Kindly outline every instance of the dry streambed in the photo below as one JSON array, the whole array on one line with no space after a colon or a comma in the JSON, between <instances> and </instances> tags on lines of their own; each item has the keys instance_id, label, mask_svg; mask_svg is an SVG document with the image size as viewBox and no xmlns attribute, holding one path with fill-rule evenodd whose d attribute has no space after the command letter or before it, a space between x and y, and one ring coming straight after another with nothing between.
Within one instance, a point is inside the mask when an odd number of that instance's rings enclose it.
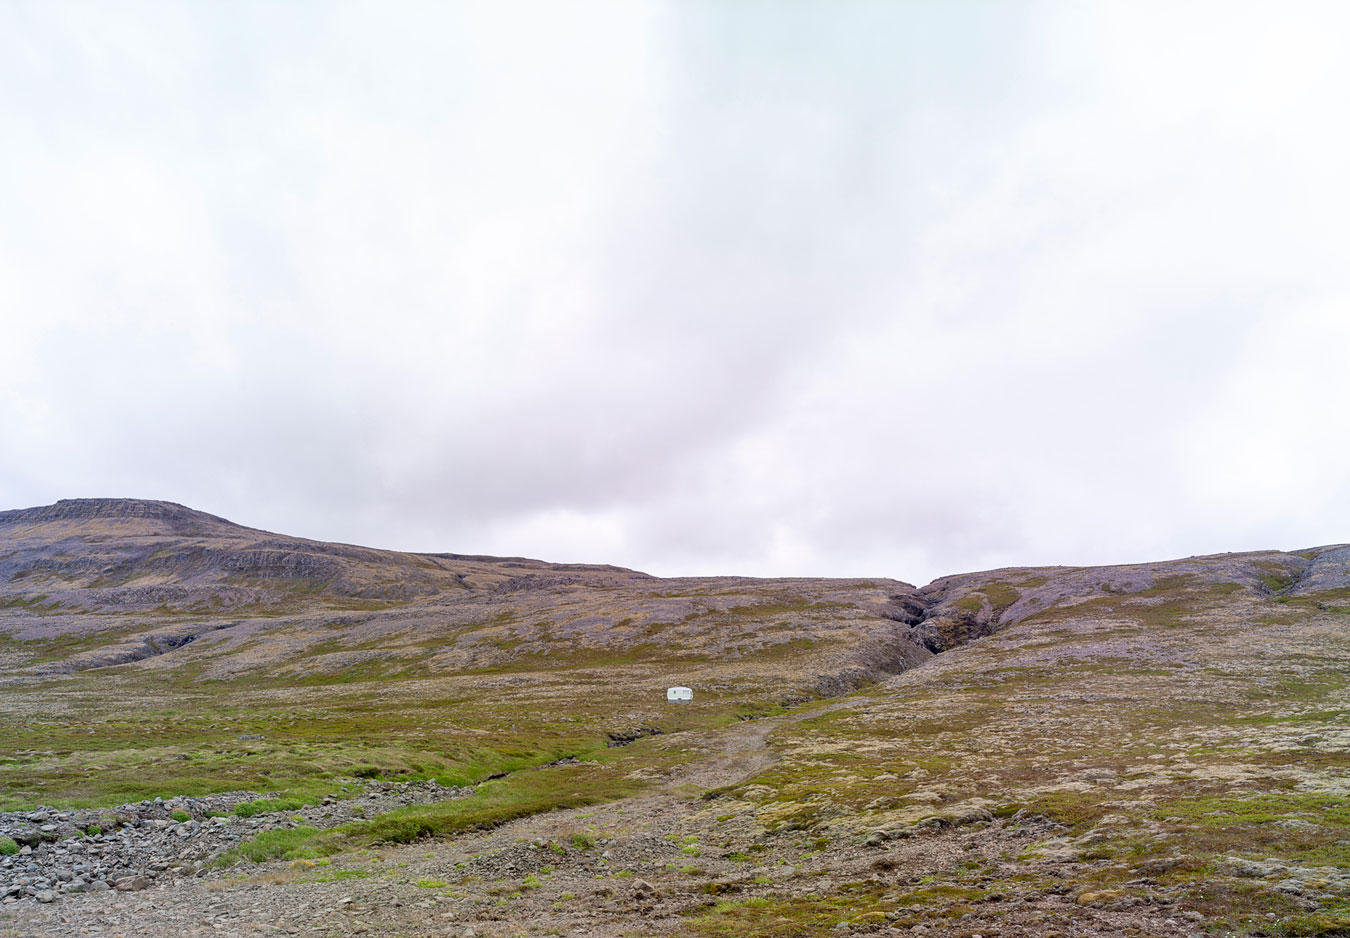
<instances>
[{"instance_id":1,"label":"dry streambed","mask_svg":"<svg viewBox=\"0 0 1350 938\"><path fill-rule=\"evenodd\" d=\"M351 779L341 790L341 796L324 797L322 803L281 811L250 812L248 806L273 796L252 792L230 792L201 797L158 799L106 809L62 810L50 808L0 814L0 846L11 852L0 858L0 896L6 905L26 900L49 903L67 894L113 890L138 891L156 882L203 875L218 855L265 831L301 827L328 828L409 805L430 803L468 797L475 789L443 786L434 781L394 783Z\"/></svg>"}]
</instances>

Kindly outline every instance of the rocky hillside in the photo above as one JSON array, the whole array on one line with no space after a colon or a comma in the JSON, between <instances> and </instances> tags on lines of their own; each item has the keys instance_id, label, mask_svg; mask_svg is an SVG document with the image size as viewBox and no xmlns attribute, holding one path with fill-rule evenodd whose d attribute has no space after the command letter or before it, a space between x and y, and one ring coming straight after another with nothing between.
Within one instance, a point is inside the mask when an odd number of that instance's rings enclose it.
<instances>
[{"instance_id":1,"label":"rocky hillside","mask_svg":"<svg viewBox=\"0 0 1350 938\"><path fill-rule=\"evenodd\" d=\"M209 680L252 674L288 679L342 677L358 667L385 677L431 676L465 670L576 663L603 656L685 661L693 668L755 658L784 658L814 648L812 674L791 670L794 688L835 687L906 667L929 653L910 631L926 607L917 590L894 580L660 579L618 567L446 554L412 554L309 541L257 531L170 503L97 499L64 501L48 507L0 513L0 633L11 638L8 676L104 668L163 657L142 668L192 668Z\"/></svg>"},{"instance_id":2,"label":"rocky hillside","mask_svg":"<svg viewBox=\"0 0 1350 938\"><path fill-rule=\"evenodd\" d=\"M70 934L108 927L143 935L295 933L318 927L332 934L835 936L842 933L956 935L1350 935L1350 546L1219 555L1131 566L1015 568L945 577L920 588L888 579L657 578L622 568L446 554L404 554L283 537L159 501L79 500L0 514L0 813L0 897L21 935ZM692 704L666 704L666 685L694 686Z\"/></svg>"},{"instance_id":3,"label":"rocky hillside","mask_svg":"<svg viewBox=\"0 0 1350 938\"><path fill-rule=\"evenodd\" d=\"M1098 568L1024 568L944 577L920 589L896 580L660 578L617 567L450 554L410 554L273 535L167 502L78 498L39 508L0 512L0 634L9 638L6 677L103 668L166 656L144 668L193 668L204 678L227 678L246 673L321 679L361 667L384 676L416 676L544 662L558 666L604 654L718 663L811 648L809 683L827 691L905 669L929 656L1036 615L1119 594L1145 594L1182 576L1228 585L1259 595L1314 596L1350 588L1350 547L1224 555L1160 563Z\"/></svg>"}]
</instances>

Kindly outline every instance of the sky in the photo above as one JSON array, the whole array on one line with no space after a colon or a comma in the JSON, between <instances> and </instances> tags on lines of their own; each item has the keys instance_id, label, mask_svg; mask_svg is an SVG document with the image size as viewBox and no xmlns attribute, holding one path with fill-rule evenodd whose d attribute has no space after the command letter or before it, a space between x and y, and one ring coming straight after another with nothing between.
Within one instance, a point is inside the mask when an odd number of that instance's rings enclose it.
<instances>
[{"instance_id":1,"label":"sky","mask_svg":"<svg viewBox=\"0 0 1350 938\"><path fill-rule=\"evenodd\" d=\"M919 584L945 574L1012 565L1115 563L1350 541L1350 75L1350 6L1339 2L695 2L7 2L0 4L0 509L109 496L168 499L272 531L381 547L614 563L659 574L888 576Z\"/></svg>"}]
</instances>

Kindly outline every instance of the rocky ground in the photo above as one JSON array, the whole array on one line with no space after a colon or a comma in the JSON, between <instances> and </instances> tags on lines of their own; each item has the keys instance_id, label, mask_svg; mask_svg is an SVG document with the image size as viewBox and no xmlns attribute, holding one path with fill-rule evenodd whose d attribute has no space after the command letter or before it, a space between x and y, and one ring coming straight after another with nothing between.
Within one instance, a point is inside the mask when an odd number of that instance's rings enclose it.
<instances>
[{"instance_id":1,"label":"rocky ground","mask_svg":"<svg viewBox=\"0 0 1350 938\"><path fill-rule=\"evenodd\" d=\"M1070 875L1083 864L1065 826L1039 814L997 818L985 810L949 820L925 820L884 836L837 839L804 830L765 830L687 793L688 784L730 784L771 761L764 740L787 716L706 739L706 759L666 780L657 792L601 809L560 811L445 842L386 847L321 863L304 860L208 871L194 878L154 882L142 893L68 896L50 905L27 903L7 909L0 934L145 936L364 935L434 936L595 935L739 934L734 912L757 907L757 901L788 906L779 934L1050 935L1067 928L1074 935L1189 935L1199 933L1207 917L1184 904L1173 890L1148 884L1137 903L1084 902ZM1014 869L1019 876L1041 873L1046 882L992 890L953 917L927 894L986 888ZM914 900L881 908L872 896L886 889ZM1053 847L1030 858L1023 855L1037 845Z\"/></svg>"},{"instance_id":2,"label":"rocky ground","mask_svg":"<svg viewBox=\"0 0 1350 938\"><path fill-rule=\"evenodd\" d=\"M111 891L132 892L190 877L206 875L219 855L264 832L301 827L327 828L410 805L434 803L473 795L473 788L446 788L433 781L395 783L352 779L340 787L340 796L323 798L320 804L298 806L290 810L253 812L247 808L279 793L231 792L199 797L160 798L103 809L64 810L40 807L36 811L0 813L0 838L8 838L14 852L0 859L0 897L5 905L25 900L46 904L71 895Z\"/></svg>"}]
</instances>

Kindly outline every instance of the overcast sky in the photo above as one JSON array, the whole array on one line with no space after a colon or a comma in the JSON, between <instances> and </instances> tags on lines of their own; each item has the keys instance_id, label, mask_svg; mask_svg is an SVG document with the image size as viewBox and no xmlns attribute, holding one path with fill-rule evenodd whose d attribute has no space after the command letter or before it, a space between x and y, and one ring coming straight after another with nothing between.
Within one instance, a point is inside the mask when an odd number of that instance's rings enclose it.
<instances>
[{"instance_id":1,"label":"overcast sky","mask_svg":"<svg viewBox=\"0 0 1350 938\"><path fill-rule=\"evenodd\" d=\"M280 532L401 549L510 554L622 564L661 574L884 575L919 583L944 574L1005 565L1106 563L1350 541L1350 6L1343 3L683 2L71 3L0 3L0 509L83 496L161 497Z\"/></svg>"}]
</instances>

